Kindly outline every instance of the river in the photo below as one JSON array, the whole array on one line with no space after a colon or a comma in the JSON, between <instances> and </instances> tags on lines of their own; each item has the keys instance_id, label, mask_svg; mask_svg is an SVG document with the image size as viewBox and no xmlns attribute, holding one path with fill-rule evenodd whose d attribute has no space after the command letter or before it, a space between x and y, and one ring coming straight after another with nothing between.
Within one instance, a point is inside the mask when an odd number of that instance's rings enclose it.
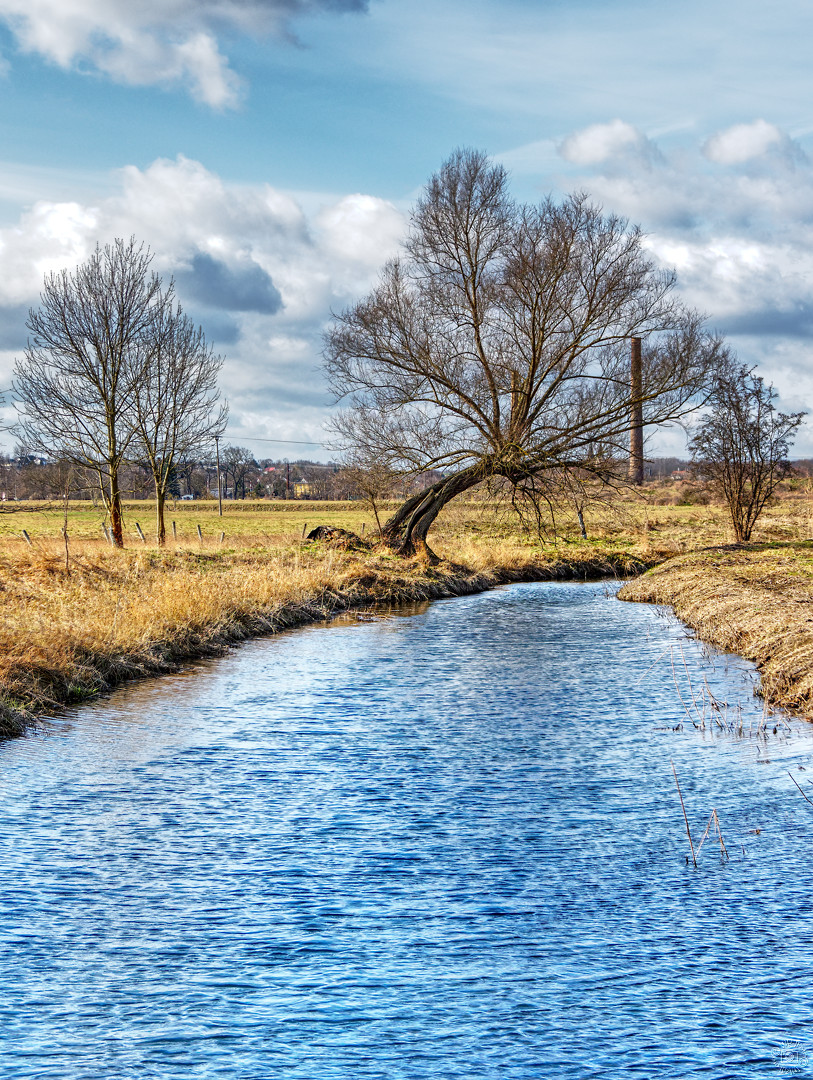
<instances>
[{"instance_id":1,"label":"river","mask_svg":"<svg viewBox=\"0 0 813 1080\"><path fill-rule=\"evenodd\" d=\"M813 830L813 800L813 729L800 721L762 714L749 664L731 657L707 657L678 624L649 607L618 602L610 584L516 585L382 617L346 619L253 642L178 675L144 682L46 722L37 734L1 745L0 1074L4 1079L131 1080L190 1078L339 1080L714 1077L813 1076L811 858ZM715 808L729 858L714 833L693 863L671 764L678 774L696 847Z\"/></svg>"}]
</instances>

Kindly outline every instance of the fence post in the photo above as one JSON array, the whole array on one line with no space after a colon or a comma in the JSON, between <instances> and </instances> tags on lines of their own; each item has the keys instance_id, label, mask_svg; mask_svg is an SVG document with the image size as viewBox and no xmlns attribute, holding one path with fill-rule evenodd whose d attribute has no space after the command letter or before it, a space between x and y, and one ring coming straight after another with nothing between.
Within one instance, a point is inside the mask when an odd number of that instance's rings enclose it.
<instances>
[{"instance_id":1,"label":"fence post","mask_svg":"<svg viewBox=\"0 0 813 1080\"><path fill-rule=\"evenodd\" d=\"M21 533L29 546L33 546L31 538L28 533L24 528Z\"/></svg>"},{"instance_id":2,"label":"fence post","mask_svg":"<svg viewBox=\"0 0 813 1080\"><path fill-rule=\"evenodd\" d=\"M142 542L146 544L146 539L139 523L135 521L135 526Z\"/></svg>"}]
</instances>

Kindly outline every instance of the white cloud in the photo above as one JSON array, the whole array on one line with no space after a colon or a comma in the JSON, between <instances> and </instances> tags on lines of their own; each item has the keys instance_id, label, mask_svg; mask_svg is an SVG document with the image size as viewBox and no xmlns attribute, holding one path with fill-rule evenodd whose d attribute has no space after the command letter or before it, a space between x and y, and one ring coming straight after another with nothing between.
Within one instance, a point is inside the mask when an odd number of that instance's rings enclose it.
<instances>
[{"instance_id":1,"label":"white cloud","mask_svg":"<svg viewBox=\"0 0 813 1080\"><path fill-rule=\"evenodd\" d=\"M638 147L644 139L634 126L617 119L608 123L592 125L567 137L558 150L565 160L578 165L592 165L602 163L619 154Z\"/></svg>"},{"instance_id":2,"label":"white cloud","mask_svg":"<svg viewBox=\"0 0 813 1080\"><path fill-rule=\"evenodd\" d=\"M813 410L813 279L813 168L797 144L783 131L762 121L731 127L704 140L690 133L665 138L663 150L622 120L577 131L559 145L568 168L556 178L560 189L586 189L601 206L643 226L647 247L660 265L677 269L679 291L689 304L708 314L710 325L724 331L744 361L757 364L768 380L776 382L786 408ZM510 160L547 190L555 173L548 163L537 163L522 147L500 157ZM806 434L796 443L798 453L813 453L812 435ZM730 166L724 170L710 167L709 160ZM640 168L644 152L647 169Z\"/></svg>"},{"instance_id":3,"label":"white cloud","mask_svg":"<svg viewBox=\"0 0 813 1080\"><path fill-rule=\"evenodd\" d=\"M282 34L288 36L288 21L295 15L321 10L363 10L367 0L140 0L134 4L131 0L0 0L0 21L8 25L23 50L39 54L65 69L83 62L120 82L136 85L184 85L196 100L217 109L234 107L239 101L242 85L218 47L218 34L230 30L253 35Z\"/></svg>"},{"instance_id":4,"label":"white cloud","mask_svg":"<svg viewBox=\"0 0 813 1080\"><path fill-rule=\"evenodd\" d=\"M37 303L44 273L74 266L88 257L96 244L134 235L151 246L155 268L165 279L174 274L181 301L227 358L223 383L232 405L233 429L278 438L318 438L327 397L320 371L320 336L332 310L348 303L371 286L383 261L395 254L406 223L392 203L360 193L329 200L309 216L292 195L266 185L231 186L197 162L181 157L175 160L160 159L144 170L130 166L118 171L118 191L91 204L40 200L11 227L0 230L0 350L0 386L8 386L15 346L18 354L25 340L25 311Z\"/></svg>"},{"instance_id":5,"label":"white cloud","mask_svg":"<svg viewBox=\"0 0 813 1080\"><path fill-rule=\"evenodd\" d=\"M369 195L353 194L323 208L315 218L320 244L333 260L338 259L350 269L351 263L357 267L357 274L352 276L355 283L354 292L363 290L362 280L369 277L369 268L381 266L397 249L405 229L404 217L392 204Z\"/></svg>"},{"instance_id":6,"label":"white cloud","mask_svg":"<svg viewBox=\"0 0 813 1080\"><path fill-rule=\"evenodd\" d=\"M97 183L95 197L39 200L11 226L0 231L0 349L21 348L27 306L36 304L43 273L85 260L97 241L134 234L151 245L159 273L176 275L181 300L227 358L223 384L232 402L233 431L271 438L318 438L327 398L319 368L320 336L330 313L368 290L381 264L397 250L406 222L394 205L367 193L306 198L307 211L298 197L268 185L229 185L198 162L181 157L158 160L144 170L128 165L104 185ZM813 250L813 167L782 155L769 155L761 169L718 170L707 165L697 138L664 156L653 146L648 170L622 152L592 166L569 165L567 185L587 189L604 207L643 225L650 251L660 264L677 268L682 296L709 315L711 324L727 331L744 360L757 363L782 392L785 408L813 407ZM13 352L0 353L0 387L8 384ZM813 452L798 440L798 453Z\"/></svg>"},{"instance_id":7,"label":"white cloud","mask_svg":"<svg viewBox=\"0 0 813 1080\"><path fill-rule=\"evenodd\" d=\"M741 123L714 134L707 140L702 149L704 155L713 162L724 165L737 165L762 157L772 150L783 148L789 143L788 136L775 126L762 119L757 119L750 123Z\"/></svg>"},{"instance_id":8,"label":"white cloud","mask_svg":"<svg viewBox=\"0 0 813 1080\"><path fill-rule=\"evenodd\" d=\"M747 322L757 335L761 323L767 335L797 337L803 328L793 312L813 302L813 173L808 169L780 169L761 177L707 174L700 164L678 159L643 176L635 174L590 177L584 184L604 207L623 214L646 229L648 246L661 264L677 269L680 290L689 302L710 315L712 323L733 330ZM808 332L813 344L813 325Z\"/></svg>"}]
</instances>

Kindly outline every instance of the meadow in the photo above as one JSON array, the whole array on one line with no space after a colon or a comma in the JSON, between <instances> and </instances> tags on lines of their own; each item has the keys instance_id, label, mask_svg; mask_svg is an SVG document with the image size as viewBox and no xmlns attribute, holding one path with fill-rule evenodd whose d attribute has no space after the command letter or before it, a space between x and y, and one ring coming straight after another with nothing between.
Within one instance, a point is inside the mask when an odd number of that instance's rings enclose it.
<instances>
[{"instance_id":1,"label":"meadow","mask_svg":"<svg viewBox=\"0 0 813 1080\"><path fill-rule=\"evenodd\" d=\"M734 549L725 509L693 486L667 481L584 506L587 541L582 538L574 510L561 508L542 536L503 506L485 498L451 503L439 518L429 541L444 561L437 568L397 557L376 545L376 521L370 507L360 502L226 501L220 517L216 502L179 500L167 506L169 540L163 549L153 543L153 504L134 501L125 503L126 549L114 550L105 538L103 509L90 503L8 504L0 509L0 585L4 615L0 629L0 713L5 734L19 733L34 715L86 699L128 679L172 670L193 658L215 654L240 639L328 617L340 611L470 592L514 580L639 574L650 567L659 567L628 588L628 597L671 605L706 638L758 660L770 698L805 709L813 702L813 636L800 624L813 600L813 500L808 480L789 481L759 523L752 544ZM354 550L305 539L316 525L333 525L356 533L365 541ZM770 595L771 633L761 631L760 610ZM394 504L378 507L382 520Z\"/></svg>"},{"instance_id":2,"label":"meadow","mask_svg":"<svg viewBox=\"0 0 813 1080\"><path fill-rule=\"evenodd\" d=\"M319 525L334 525L373 539L378 529L372 509L361 501L263 500L224 500L222 517L215 500L176 500L167 503L168 550L219 550L259 546L272 550L302 541L304 534ZM705 545L733 542L733 535L724 504L713 501L701 487L678 482L664 481L616 493L609 500L585 502L584 515L590 545L674 554ZM459 499L446 507L432 530L431 541L443 558L454 559L462 546L491 548L502 543L537 550L566 550L583 544L574 510L566 506L556 508L555 527L547 517L542 538L531 522L522 523L506 505L487 498ZM8 553L28 547L23 532L27 532L35 548L53 554L55 541L64 550L65 507L59 502L0 503L0 552ZM766 508L753 537L756 542L801 540L813 536L813 479L797 479L783 483L774 504ZM67 527L70 545L79 555L106 546L103 507L73 500L68 504ZM145 499L124 501L126 547L142 549L154 547L154 505ZM399 503L382 501L378 506L379 519L384 520Z\"/></svg>"}]
</instances>

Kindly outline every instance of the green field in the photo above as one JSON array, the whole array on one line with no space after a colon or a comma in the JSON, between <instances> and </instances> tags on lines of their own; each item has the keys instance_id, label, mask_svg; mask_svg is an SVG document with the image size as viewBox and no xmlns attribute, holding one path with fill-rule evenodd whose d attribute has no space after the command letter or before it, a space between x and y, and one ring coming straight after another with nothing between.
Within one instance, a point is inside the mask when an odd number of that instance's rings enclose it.
<instances>
[{"instance_id":1,"label":"green field","mask_svg":"<svg viewBox=\"0 0 813 1080\"><path fill-rule=\"evenodd\" d=\"M217 501L212 500L181 501L167 503L165 514L169 542L176 534L179 544L199 543L197 529L199 525L205 541L217 542L224 531L227 541L250 537L260 541L264 537L287 541L302 536L303 528L311 529L321 524L333 524L359 533L365 525L365 532L375 525L373 514L361 504L294 501L231 501L223 503L223 515L219 517ZM61 538L64 521L64 507L54 503L22 503L0 512L0 541L25 543L23 529L34 541ZM89 502L70 502L68 512L68 530L71 540L104 541L103 525L106 519L104 509ZM127 544L142 544L135 523L140 525L148 543L153 543L155 536L155 509L153 501L124 501L125 540Z\"/></svg>"},{"instance_id":2,"label":"green field","mask_svg":"<svg viewBox=\"0 0 813 1080\"><path fill-rule=\"evenodd\" d=\"M167 547L200 547L199 526L204 547L280 546L300 542L305 532L325 523L368 536L375 536L378 527L370 506L362 501L254 500L225 500L221 517L215 500L178 501L166 504ZM631 546L673 554L712 544L726 543L734 539L724 505L711 502L683 502L676 486L663 483L601 501L589 502L584 509L590 545ZM534 547L583 544L573 510L567 504L557 509L554 529L547 519L542 538L531 521L522 522L505 503L478 497L453 501L443 510L430 534L430 543L441 554L452 559L460 543L490 544L506 541ZM59 503L0 503L0 547L9 552L26 545L23 529L35 544L61 543L65 509ZM813 536L813 502L806 483L784 484L777 501L763 513L754 534L754 541L797 541ZM68 534L71 543L103 545L105 513L101 504L71 501L68 510ZM155 509L152 500L124 501L125 546L142 547L136 524L141 526L147 547L155 544ZM378 507L382 522L398 503L390 502Z\"/></svg>"}]
</instances>

